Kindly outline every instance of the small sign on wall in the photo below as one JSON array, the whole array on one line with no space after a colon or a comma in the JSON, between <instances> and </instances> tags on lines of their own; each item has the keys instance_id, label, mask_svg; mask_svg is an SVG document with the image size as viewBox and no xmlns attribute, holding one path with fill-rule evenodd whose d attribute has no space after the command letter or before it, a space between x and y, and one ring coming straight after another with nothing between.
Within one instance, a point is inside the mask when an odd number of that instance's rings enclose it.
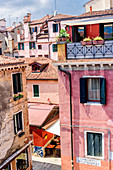
<instances>
[{"instance_id":1,"label":"small sign on wall","mask_svg":"<svg viewBox=\"0 0 113 170\"><path fill-rule=\"evenodd\" d=\"M91 165L96 166L101 166L101 160L90 159L86 158L76 157L76 162L79 163Z\"/></svg>"}]
</instances>

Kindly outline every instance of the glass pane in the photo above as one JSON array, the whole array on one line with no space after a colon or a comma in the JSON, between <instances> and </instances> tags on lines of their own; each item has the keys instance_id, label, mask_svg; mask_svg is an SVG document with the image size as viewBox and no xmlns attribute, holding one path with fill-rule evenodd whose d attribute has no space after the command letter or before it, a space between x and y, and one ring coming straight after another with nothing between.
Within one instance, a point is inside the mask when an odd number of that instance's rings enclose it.
<instances>
[{"instance_id":1,"label":"glass pane","mask_svg":"<svg viewBox=\"0 0 113 170\"><path fill-rule=\"evenodd\" d=\"M84 27L78 27L78 32L80 39L81 42L85 37L84 36Z\"/></svg>"},{"instance_id":2,"label":"glass pane","mask_svg":"<svg viewBox=\"0 0 113 170\"><path fill-rule=\"evenodd\" d=\"M39 86L37 85L33 85L34 95L34 97L39 97Z\"/></svg>"},{"instance_id":3,"label":"glass pane","mask_svg":"<svg viewBox=\"0 0 113 170\"><path fill-rule=\"evenodd\" d=\"M87 155L94 156L94 138L92 133L87 133Z\"/></svg>"},{"instance_id":4,"label":"glass pane","mask_svg":"<svg viewBox=\"0 0 113 170\"><path fill-rule=\"evenodd\" d=\"M93 79L88 79L88 100L93 100L91 101L100 100L100 79L95 79L91 78Z\"/></svg>"},{"instance_id":5,"label":"glass pane","mask_svg":"<svg viewBox=\"0 0 113 170\"><path fill-rule=\"evenodd\" d=\"M17 170L26 170L28 166L28 156L27 149L16 158L16 162Z\"/></svg>"},{"instance_id":6,"label":"glass pane","mask_svg":"<svg viewBox=\"0 0 113 170\"><path fill-rule=\"evenodd\" d=\"M107 24L105 25L104 26L104 38L110 40L108 39L112 39L113 37L113 25L111 24Z\"/></svg>"},{"instance_id":7,"label":"glass pane","mask_svg":"<svg viewBox=\"0 0 113 170\"><path fill-rule=\"evenodd\" d=\"M102 135L100 134L95 134L95 156L102 156Z\"/></svg>"}]
</instances>

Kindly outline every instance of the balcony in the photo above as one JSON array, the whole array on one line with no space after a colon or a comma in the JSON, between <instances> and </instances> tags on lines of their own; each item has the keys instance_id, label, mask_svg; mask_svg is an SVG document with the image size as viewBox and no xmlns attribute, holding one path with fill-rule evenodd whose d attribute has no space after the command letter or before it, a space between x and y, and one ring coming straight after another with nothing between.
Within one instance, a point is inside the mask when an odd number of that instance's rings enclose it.
<instances>
[{"instance_id":1,"label":"balcony","mask_svg":"<svg viewBox=\"0 0 113 170\"><path fill-rule=\"evenodd\" d=\"M84 46L80 44L82 43L68 43L67 46L67 60L74 59L90 58L108 58L113 57L113 41L105 41L104 45L86 45Z\"/></svg>"}]
</instances>

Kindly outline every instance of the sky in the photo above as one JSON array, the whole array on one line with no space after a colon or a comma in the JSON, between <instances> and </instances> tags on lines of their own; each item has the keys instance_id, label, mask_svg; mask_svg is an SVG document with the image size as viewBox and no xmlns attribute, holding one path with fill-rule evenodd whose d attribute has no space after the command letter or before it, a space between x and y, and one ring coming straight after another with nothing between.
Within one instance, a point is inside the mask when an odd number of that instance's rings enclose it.
<instances>
[{"instance_id":1,"label":"sky","mask_svg":"<svg viewBox=\"0 0 113 170\"><path fill-rule=\"evenodd\" d=\"M55 0L3 0L5 1L1 1L0 8L0 18L6 18L7 24L7 26L11 26L12 22L22 22L24 16L29 12L31 13L31 18L32 20L37 19L39 19L48 14L53 14L55 9ZM81 14L85 12L85 8L83 6L85 3L89 1L90 0L56 0L56 4L57 12L59 13L73 15L77 15Z\"/></svg>"}]
</instances>

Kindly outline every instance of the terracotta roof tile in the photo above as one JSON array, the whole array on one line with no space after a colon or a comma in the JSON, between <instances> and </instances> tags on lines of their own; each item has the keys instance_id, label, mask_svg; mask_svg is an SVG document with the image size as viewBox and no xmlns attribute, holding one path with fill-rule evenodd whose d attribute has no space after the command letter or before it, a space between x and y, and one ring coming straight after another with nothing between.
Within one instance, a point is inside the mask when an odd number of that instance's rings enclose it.
<instances>
[{"instance_id":1,"label":"terracotta roof tile","mask_svg":"<svg viewBox=\"0 0 113 170\"><path fill-rule=\"evenodd\" d=\"M43 18L35 20L33 20L29 23L32 25L35 24L40 24L46 21L47 19L48 21L48 16L44 16ZM49 15L49 19L50 18L54 15Z\"/></svg>"},{"instance_id":2,"label":"terracotta roof tile","mask_svg":"<svg viewBox=\"0 0 113 170\"><path fill-rule=\"evenodd\" d=\"M19 59L11 57L4 56L0 56L0 66L6 65L10 65L15 64L24 63L25 61L26 60L20 59Z\"/></svg>"},{"instance_id":3,"label":"terracotta roof tile","mask_svg":"<svg viewBox=\"0 0 113 170\"><path fill-rule=\"evenodd\" d=\"M53 64L53 60L52 60L48 58L42 57L38 57L36 58L27 58L25 59L26 63L30 64L34 62L36 62L42 65L47 65L43 71L42 72L38 72L36 73L32 72L32 67L30 66L28 66L27 71L26 69L27 75L27 80L34 79L44 79L49 80L47 79L54 80L58 79L58 76L57 69Z\"/></svg>"},{"instance_id":4,"label":"terracotta roof tile","mask_svg":"<svg viewBox=\"0 0 113 170\"><path fill-rule=\"evenodd\" d=\"M66 18L70 18L77 17L72 15L60 14L60 13L50 19L50 21L57 20L61 20Z\"/></svg>"}]
</instances>

